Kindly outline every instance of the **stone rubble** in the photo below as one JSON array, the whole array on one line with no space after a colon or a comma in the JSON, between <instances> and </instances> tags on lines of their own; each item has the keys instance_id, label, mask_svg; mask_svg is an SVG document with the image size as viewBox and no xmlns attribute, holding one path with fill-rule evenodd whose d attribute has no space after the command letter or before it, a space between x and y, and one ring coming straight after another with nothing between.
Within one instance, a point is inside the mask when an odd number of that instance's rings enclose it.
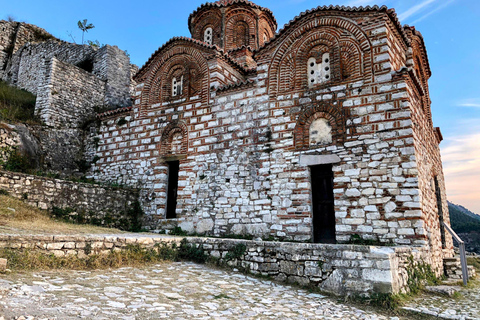
<instances>
[{"instance_id":1,"label":"stone rubble","mask_svg":"<svg viewBox=\"0 0 480 320\"><path fill-rule=\"evenodd\" d=\"M166 263L140 268L123 268L114 270L92 271L47 271L8 275L0 279L0 318L11 319L133 319L320 319L381 319L400 320L396 317L389 317L342 304L322 295L258 279L238 273L215 270L202 265L190 263Z\"/></svg>"}]
</instances>

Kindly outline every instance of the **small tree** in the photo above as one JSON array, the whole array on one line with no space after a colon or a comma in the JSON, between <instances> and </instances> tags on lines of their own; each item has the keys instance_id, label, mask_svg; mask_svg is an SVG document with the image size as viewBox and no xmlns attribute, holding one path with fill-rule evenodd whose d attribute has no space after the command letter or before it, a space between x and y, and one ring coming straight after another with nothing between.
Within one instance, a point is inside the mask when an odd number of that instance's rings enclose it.
<instances>
[{"instance_id":1,"label":"small tree","mask_svg":"<svg viewBox=\"0 0 480 320\"><path fill-rule=\"evenodd\" d=\"M78 27L81 31L82 29L82 44L84 44L84 36L85 32L89 32L87 31L96 27L92 24L87 22L87 19L82 20L84 21L79 20L78 23Z\"/></svg>"}]
</instances>

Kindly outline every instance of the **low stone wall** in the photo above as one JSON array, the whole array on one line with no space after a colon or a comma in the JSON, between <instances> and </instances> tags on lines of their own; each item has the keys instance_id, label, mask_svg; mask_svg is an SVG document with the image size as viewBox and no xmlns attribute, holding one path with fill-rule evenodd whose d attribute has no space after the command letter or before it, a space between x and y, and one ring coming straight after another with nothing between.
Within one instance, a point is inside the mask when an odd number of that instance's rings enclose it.
<instances>
[{"instance_id":1,"label":"low stone wall","mask_svg":"<svg viewBox=\"0 0 480 320\"><path fill-rule=\"evenodd\" d=\"M408 256L420 259L424 252L424 248L406 247L385 247L350 245L317 244L257 241L244 240L188 237L188 242L202 247L208 255L222 260L232 267L250 271L255 274L267 275L279 281L317 286L322 290L338 295L360 294L367 295L374 292L395 293L405 291L407 280L407 268L410 268ZM0 247L37 249L52 253L58 256L73 254L83 257L93 253L107 253L113 250L121 250L130 244L137 244L143 247L152 247L160 243L180 243L181 237L153 235L130 235L77 236L32 236L0 235Z\"/></svg>"},{"instance_id":2,"label":"low stone wall","mask_svg":"<svg viewBox=\"0 0 480 320\"><path fill-rule=\"evenodd\" d=\"M70 215L80 214L87 220L92 219L96 219L97 223L101 224L117 226L115 222L130 218L126 216L134 203L137 199L137 194L136 190L115 188L84 183L79 183L57 179L4 171L0 171L0 190L5 190L12 196L23 200L27 203L42 209L51 209L54 207L65 209L70 208ZM106 220L110 220L115 223L109 224Z\"/></svg>"},{"instance_id":3,"label":"low stone wall","mask_svg":"<svg viewBox=\"0 0 480 320\"><path fill-rule=\"evenodd\" d=\"M304 285L311 285L316 286L325 291L338 295L382 293L392 293L405 292L408 278L407 269L411 267L409 257L413 257L414 261L424 261L426 250L422 247L385 247L339 244L295 243L203 238L190 238L190 242L201 245L208 254L217 258L224 258L236 246L244 244L246 248L245 254L240 258L227 262L232 266L243 268L255 273L271 276L277 280Z\"/></svg>"}]
</instances>

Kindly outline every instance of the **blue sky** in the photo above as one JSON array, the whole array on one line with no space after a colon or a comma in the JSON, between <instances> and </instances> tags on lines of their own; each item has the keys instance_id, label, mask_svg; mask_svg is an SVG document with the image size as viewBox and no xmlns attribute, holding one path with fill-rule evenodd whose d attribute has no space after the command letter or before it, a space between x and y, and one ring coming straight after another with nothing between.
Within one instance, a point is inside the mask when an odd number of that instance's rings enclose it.
<instances>
[{"instance_id":1,"label":"blue sky","mask_svg":"<svg viewBox=\"0 0 480 320\"><path fill-rule=\"evenodd\" d=\"M448 200L464 205L480 215L480 0L389 0L381 1L359 0L330 1L308 0L253 0L257 4L270 9L276 17L279 28L303 11L322 5L347 5L354 6L382 4L395 9L402 24L414 25L424 36L432 72L432 76L429 82L434 125L440 127L445 140L441 144L447 187ZM204 2L200 0L169 1L161 0L132 1L70 0L0 0L0 18L5 20L9 14L17 20L35 24L45 29L57 37L67 41L73 41L69 34L74 36L77 43L81 42L81 33L76 24L79 19L87 19L96 26L86 34L86 39L116 45L130 54L133 63L142 66L154 51L173 36L189 36L187 21L189 14Z\"/></svg>"}]
</instances>

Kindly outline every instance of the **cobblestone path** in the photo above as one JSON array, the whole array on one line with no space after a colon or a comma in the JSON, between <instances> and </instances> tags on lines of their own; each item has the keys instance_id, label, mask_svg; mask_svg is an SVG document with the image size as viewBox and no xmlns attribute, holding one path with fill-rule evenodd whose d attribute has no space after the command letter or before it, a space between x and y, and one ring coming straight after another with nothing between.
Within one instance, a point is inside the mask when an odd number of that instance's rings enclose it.
<instances>
[{"instance_id":1,"label":"cobblestone path","mask_svg":"<svg viewBox=\"0 0 480 320\"><path fill-rule=\"evenodd\" d=\"M388 317L337 303L318 294L313 294L303 290L281 285L247 276L239 273L215 270L202 265L190 263L166 263L142 268L124 268L112 270L90 271L35 272L31 273L3 275L0 279L0 320L2 315L7 319L23 316L27 319L197 319L369 319L382 319L399 320L395 317Z\"/></svg>"},{"instance_id":2,"label":"cobblestone path","mask_svg":"<svg viewBox=\"0 0 480 320\"><path fill-rule=\"evenodd\" d=\"M461 288L459 292L460 293L459 297L455 298L440 295L424 294L414 299L405 309L423 313L437 317L441 319L476 320L480 319L480 286L477 281L475 287L465 288Z\"/></svg>"}]
</instances>

